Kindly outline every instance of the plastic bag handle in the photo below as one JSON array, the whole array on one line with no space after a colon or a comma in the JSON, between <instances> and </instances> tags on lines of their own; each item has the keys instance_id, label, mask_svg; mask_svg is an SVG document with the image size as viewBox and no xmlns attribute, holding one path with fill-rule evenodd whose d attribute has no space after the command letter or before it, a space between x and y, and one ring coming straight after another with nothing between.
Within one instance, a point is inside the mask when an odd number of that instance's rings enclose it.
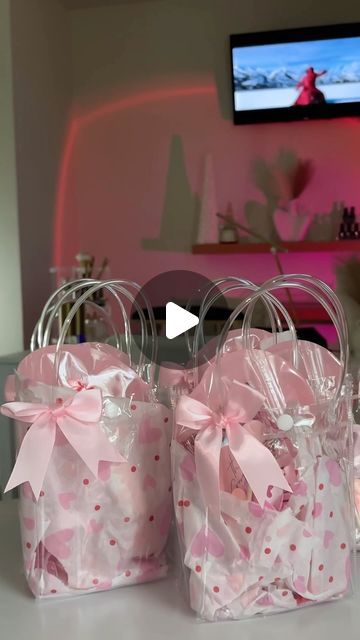
<instances>
[{"instance_id":1,"label":"plastic bag handle","mask_svg":"<svg viewBox=\"0 0 360 640\"><path fill-rule=\"evenodd\" d=\"M196 328L194 336L192 357L193 361L193 370L194 384L196 385L198 381L198 349L200 329L201 327L207 312L213 302L211 299L204 307L199 319L199 323ZM288 312L286 309L278 299L270 293L266 292L262 292L254 301L253 306L259 298L262 299L265 295L270 303L282 313L288 325L289 331L291 332L293 339L296 339L296 331L294 325ZM247 283L243 285L234 285L234 289L238 290L241 288L257 291L261 288L260 287L251 283L249 285L249 281L244 281ZM296 348L293 355L294 366L298 367L298 351ZM222 346L222 350L224 348L226 339ZM251 300L249 304L252 304Z\"/></svg>"},{"instance_id":2,"label":"plastic bag handle","mask_svg":"<svg viewBox=\"0 0 360 640\"><path fill-rule=\"evenodd\" d=\"M345 320L344 313L339 303L337 306L339 316L334 313L334 309L329 306L322 297L316 295L311 287L289 280L292 276L283 275L269 280L262 285L258 290L247 297L232 313L226 322L221 333L217 348L216 365L220 365L222 350L227 338L228 333L232 325L240 313L244 311L250 303L260 298L263 293L271 291L274 289L291 288L300 289L315 296L325 309L329 315L334 325L338 335L340 347L340 359L342 366L341 375L333 398L337 400L340 395L347 370L349 353L348 352L348 344L345 339L342 329ZM312 277L312 282L318 284L320 289L324 283L318 279Z\"/></svg>"},{"instance_id":3,"label":"plastic bag handle","mask_svg":"<svg viewBox=\"0 0 360 640\"><path fill-rule=\"evenodd\" d=\"M83 285L88 286L96 284L106 283L109 288L110 283L115 283L116 286L120 285L123 287L132 287L140 294L148 311L152 336L156 341L156 324L152 308L142 290L140 286L135 282L123 280L116 280L108 281L89 279L81 279L70 283L66 283L51 295L43 310L42 314L33 334L33 339L35 339L35 333L37 330L37 341L40 347L43 343L42 332L42 326L46 316L49 312L49 309L53 311L52 303L55 299L59 308L69 294L82 288L84 288ZM46 331L48 333L51 329L51 322L49 322ZM156 351L152 353L152 359L155 359L156 355ZM120 305L122 303L114 293ZM59 299L59 293L64 295ZM138 305L135 302L135 305L138 309ZM71 286L72 291L69 290Z\"/></svg>"},{"instance_id":4,"label":"plastic bag handle","mask_svg":"<svg viewBox=\"0 0 360 640\"><path fill-rule=\"evenodd\" d=\"M322 299L326 303L331 303L334 315L335 313L334 323L337 329L338 335L341 331L343 343L348 344L348 328L344 312L340 301L329 285L313 277L306 274L291 274L286 276L287 280L295 283L299 283L300 289L306 282L306 286L311 288L311 292L320 303ZM253 309L253 305L249 305L246 310L243 325L245 329L245 344L249 347L249 334ZM281 275L273 278L273 282L282 282L284 277ZM330 315L328 307L325 307L329 314ZM305 290L309 293L309 289Z\"/></svg>"},{"instance_id":5,"label":"plastic bag handle","mask_svg":"<svg viewBox=\"0 0 360 640\"><path fill-rule=\"evenodd\" d=\"M78 279L63 284L54 291L49 297L42 310L40 317L35 326L30 341L30 350L33 351L44 346L44 325L47 318L54 308L55 304L65 301L69 290L76 284L81 282L85 284L92 281L89 279Z\"/></svg>"},{"instance_id":6,"label":"plastic bag handle","mask_svg":"<svg viewBox=\"0 0 360 640\"><path fill-rule=\"evenodd\" d=\"M294 282L297 281L304 282L314 288L319 289L321 294L326 296L328 301L333 305L341 331L342 331L345 342L348 342L348 326L341 302L338 297L328 284L307 274L291 274L286 277ZM276 276L273 281L281 280L281 276Z\"/></svg>"},{"instance_id":7,"label":"plastic bag handle","mask_svg":"<svg viewBox=\"0 0 360 640\"><path fill-rule=\"evenodd\" d=\"M74 295L78 290L82 291L86 288L93 286L97 284L97 289L102 288L103 281L99 281L87 279L88 280L79 280L72 283L67 283L65 292L64 293L49 310L47 322L44 334L41 337L41 341L40 346L48 346L50 339L51 329L55 318L60 308L64 303L68 297ZM130 333L130 329L126 312L123 303L115 291L110 287L106 288L111 291L118 303L124 320L125 332L125 340L127 352L131 363L131 357L130 348L131 344ZM118 333L116 330L116 338L117 348L120 348L120 342ZM74 307L76 305L74 316L81 305L77 306L77 300L74 300ZM86 298L85 302L89 302L88 298L93 294L86 293ZM71 320L67 323L67 327L69 327Z\"/></svg>"},{"instance_id":8,"label":"plastic bag handle","mask_svg":"<svg viewBox=\"0 0 360 640\"><path fill-rule=\"evenodd\" d=\"M276 311L281 311L282 314L287 324L289 330L296 334L295 327L290 315L285 307L276 297L269 294L264 294L261 299L269 313L269 318L271 325L272 332L275 336L276 340L277 330L281 333L283 329L279 315ZM242 284L232 285L211 299L211 306L222 293L229 293L237 290L246 288L255 289L260 287L248 281L243 281ZM203 323L199 323L201 336L203 338ZM255 306L256 301L250 305L252 311ZM201 307L204 308L204 303ZM232 279L236 281L236 278Z\"/></svg>"},{"instance_id":9,"label":"plastic bag handle","mask_svg":"<svg viewBox=\"0 0 360 640\"><path fill-rule=\"evenodd\" d=\"M40 318L33 332L30 345L31 351L48 343L52 324L59 306L64 302L74 286L78 285L75 291L80 290L85 286L106 281L90 279L79 279L62 285L50 296L42 311ZM152 308L149 303L140 286L133 281L117 280L115 282L127 287L134 288L141 296L147 309L149 317L152 339L151 363L155 363L157 350L157 337L155 320ZM113 324L109 315L108 320L114 333L116 340L116 347L120 350L120 337ZM125 342L129 353L130 343L129 330L125 331ZM43 330L46 319L51 313L51 318L47 323L45 339L43 335ZM121 300L114 294L120 307L124 318L125 312L122 306ZM149 378L153 378L153 371L150 365ZM57 306L57 310L52 314L55 303ZM139 310L139 318L143 317ZM129 329L128 328L125 321L125 329Z\"/></svg>"},{"instance_id":10,"label":"plastic bag handle","mask_svg":"<svg viewBox=\"0 0 360 640\"><path fill-rule=\"evenodd\" d=\"M112 280L110 281L93 281L87 283L88 290L77 299L68 314L63 324L57 345L57 354L60 349L65 339L67 331L74 316L83 303L99 289L107 289L112 293L121 306L125 327L125 333L127 345L127 350L130 362L131 364L131 335L129 321L125 310L116 292L123 294L136 308L141 321L142 333L142 341L138 369L139 375L143 375L145 363L145 356L148 336L147 331L146 320L142 309L137 300L122 284L124 283L128 286L132 286L140 292L140 287L134 283L125 281ZM156 358L156 336L154 332L152 334L152 357ZM68 296L78 290L83 288L81 283L79 283L68 292ZM152 309L147 304L150 321L151 322ZM52 317L48 322L47 330L51 325ZM53 318L57 310L53 310L52 314ZM152 324L154 330L155 324L154 318ZM150 369L150 378L153 372ZM63 297L59 304L63 303Z\"/></svg>"},{"instance_id":11,"label":"plastic bag handle","mask_svg":"<svg viewBox=\"0 0 360 640\"><path fill-rule=\"evenodd\" d=\"M232 291L231 286L236 284L246 286L248 285L255 286L251 281L234 276L230 276L228 277L218 278L212 282L210 287L206 291L200 305L199 316L200 316L206 303L208 298L213 290L218 290L220 286L226 284L227 286L216 293L212 298L211 306L221 295ZM277 313L273 306L269 303L267 299L264 299L264 304L268 310L272 333L276 333L276 324L278 331L282 332L282 327L281 322ZM193 351L190 342L190 333L186 331L185 338L190 359L192 357ZM205 344L203 328L203 322L200 328L200 337L203 345ZM191 309L193 298L190 298L187 303L186 308L189 312Z\"/></svg>"},{"instance_id":12,"label":"plastic bag handle","mask_svg":"<svg viewBox=\"0 0 360 640\"><path fill-rule=\"evenodd\" d=\"M64 334L61 341L64 344L67 331L72 320L83 303L87 303L93 294L100 289L104 288L111 292L116 299L120 307L124 321L125 331L125 339L127 354L132 367L131 348L131 336L130 327L126 311L122 301L119 297L116 290L112 287L108 286L103 286L103 281L88 281L85 286L83 282L79 282L68 290L66 296L61 299L53 308L49 316L44 336L43 342L44 346L49 343L51 328L55 317L64 301L69 296L71 296L78 291L84 291L84 287L88 289L80 297L76 299L71 309L65 319L61 330L60 335ZM122 288L118 290L133 303L133 298L126 289ZM144 317L142 320L142 337L144 341L145 322Z\"/></svg>"}]
</instances>

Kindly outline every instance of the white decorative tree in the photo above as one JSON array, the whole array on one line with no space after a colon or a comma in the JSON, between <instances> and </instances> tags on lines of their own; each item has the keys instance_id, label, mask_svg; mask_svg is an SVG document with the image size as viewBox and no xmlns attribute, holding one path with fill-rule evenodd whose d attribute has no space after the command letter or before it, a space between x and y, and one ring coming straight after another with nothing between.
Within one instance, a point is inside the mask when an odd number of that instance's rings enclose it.
<instances>
[{"instance_id":1,"label":"white decorative tree","mask_svg":"<svg viewBox=\"0 0 360 640\"><path fill-rule=\"evenodd\" d=\"M213 160L212 154L208 153L206 156L205 161L203 187L201 197L201 204L198 231L198 244L210 243L214 243L218 242L218 221L216 216L217 210L217 205L215 187Z\"/></svg>"}]
</instances>

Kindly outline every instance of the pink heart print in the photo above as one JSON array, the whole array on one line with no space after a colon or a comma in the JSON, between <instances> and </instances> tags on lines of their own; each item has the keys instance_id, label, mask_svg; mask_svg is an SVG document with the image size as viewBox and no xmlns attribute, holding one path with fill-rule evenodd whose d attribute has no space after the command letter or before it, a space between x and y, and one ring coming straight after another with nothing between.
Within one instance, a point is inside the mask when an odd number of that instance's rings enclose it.
<instances>
[{"instance_id":1,"label":"pink heart print","mask_svg":"<svg viewBox=\"0 0 360 640\"><path fill-rule=\"evenodd\" d=\"M329 476L329 478L331 485L336 487L340 486L342 481L340 468L337 462L334 460L330 459L326 461L326 466Z\"/></svg>"},{"instance_id":2,"label":"pink heart print","mask_svg":"<svg viewBox=\"0 0 360 640\"><path fill-rule=\"evenodd\" d=\"M268 593L265 594L265 595L260 598L257 602L259 604L263 606L269 606L273 604L274 602L273 597Z\"/></svg>"},{"instance_id":3,"label":"pink heart print","mask_svg":"<svg viewBox=\"0 0 360 640\"><path fill-rule=\"evenodd\" d=\"M68 585L68 575L64 567L57 557L51 554L44 546L42 542L40 542L36 550L35 561L35 569L42 569L46 570L48 574L55 577L57 581L63 583L64 585ZM52 580L50 580L51 585Z\"/></svg>"},{"instance_id":4,"label":"pink heart print","mask_svg":"<svg viewBox=\"0 0 360 640\"><path fill-rule=\"evenodd\" d=\"M110 394L114 396L114 397L122 395L123 390L122 388L122 384L120 375L116 374L118 375L115 375L109 386L109 390Z\"/></svg>"},{"instance_id":5,"label":"pink heart print","mask_svg":"<svg viewBox=\"0 0 360 640\"><path fill-rule=\"evenodd\" d=\"M92 533L99 533L103 528L103 524L99 523L94 519L91 519L89 523L89 531Z\"/></svg>"},{"instance_id":6,"label":"pink heart print","mask_svg":"<svg viewBox=\"0 0 360 640\"><path fill-rule=\"evenodd\" d=\"M59 559L66 559L70 557L71 553L71 549L67 543L73 538L74 532L72 529L64 529L46 537L44 542L45 546L50 553Z\"/></svg>"},{"instance_id":7,"label":"pink heart print","mask_svg":"<svg viewBox=\"0 0 360 640\"><path fill-rule=\"evenodd\" d=\"M139 444L150 444L159 441L162 435L161 429L153 426L152 421L148 418L144 418L139 427Z\"/></svg>"},{"instance_id":8,"label":"pink heart print","mask_svg":"<svg viewBox=\"0 0 360 640\"><path fill-rule=\"evenodd\" d=\"M60 493L58 496L59 501L62 507L66 510L70 509L71 505L71 503L75 501L76 497L76 494L72 492L67 492L69 493Z\"/></svg>"},{"instance_id":9,"label":"pink heart print","mask_svg":"<svg viewBox=\"0 0 360 640\"><path fill-rule=\"evenodd\" d=\"M294 586L297 592L300 593L300 594L305 592L306 590L305 577L303 576L298 576L294 581Z\"/></svg>"},{"instance_id":10,"label":"pink heart print","mask_svg":"<svg viewBox=\"0 0 360 640\"><path fill-rule=\"evenodd\" d=\"M194 456L190 455L192 454L187 454L183 459L180 465L180 470L183 480L189 482L193 481L193 479L195 475L196 470Z\"/></svg>"},{"instance_id":11,"label":"pink heart print","mask_svg":"<svg viewBox=\"0 0 360 640\"><path fill-rule=\"evenodd\" d=\"M245 578L243 573L237 573L239 574L230 575L226 576L226 581L235 592L240 591L244 583Z\"/></svg>"},{"instance_id":12,"label":"pink heart print","mask_svg":"<svg viewBox=\"0 0 360 640\"><path fill-rule=\"evenodd\" d=\"M307 493L307 487L306 483L302 480L296 482L293 489L293 494L296 496L306 497Z\"/></svg>"},{"instance_id":13,"label":"pink heart print","mask_svg":"<svg viewBox=\"0 0 360 640\"><path fill-rule=\"evenodd\" d=\"M147 488L155 489L156 487L156 480L152 475L148 474L147 474L144 479L143 486L144 490L149 489Z\"/></svg>"},{"instance_id":14,"label":"pink heart print","mask_svg":"<svg viewBox=\"0 0 360 640\"><path fill-rule=\"evenodd\" d=\"M99 462L98 471L98 476L101 481L105 482L109 480L111 475L111 463L106 461L101 461Z\"/></svg>"},{"instance_id":15,"label":"pink heart print","mask_svg":"<svg viewBox=\"0 0 360 640\"><path fill-rule=\"evenodd\" d=\"M199 557L203 556L208 551L212 556L217 557L221 557L224 553L224 546L222 542L214 532L210 529L206 530L204 525L200 530L193 539L191 547L191 552L194 557Z\"/></svg>"},{"instance_id":16,"label":"pink heart print","mask_svg":"<svg viewBox=\"0 0 360 640\"><path fill-rule=\"evenodd\" d=\"M288 523L284 525L284 526L277 530L277 534L279 538L283 537L288 536L291 530L292 530L293 525L292 523Z\"/></svg>"},{"instance_id":17,"label":"pink heart print","mask_svg":"<svg viewBox=\"0 0 360 640\"><path fill-rule=\"evenodd\" d=\"M30 485L29 482L25 482L22 487L22 492L24 497L30 499L30 500L34 500L34 495Z\"/></svg>"},{"instance_id":18,"label":"pink heart print","mask_svg":"<svg viewBox=\"0 0 360 640\"><path fill-rule=\"evenodd\" d=\"M248 507L250 512L254 517L261 518L263 515L264 511L258 503L250 502L249 503Z\"/></svg>"},{"instance_id":19,"label":"pink heart print","mask_svg":"<svg viewBox=\"0 0 360 640\"><path fill-rule=\"evenodd\" d=\"M25 528L31 531L32 530L34 530L35 526L35 520L32 518L24 517L23 520Z\"/></svg>"},{"instance_id":20,"label":"pink heart print","mask_svg":"<svg viewBox=\"0 0 360 640\"><path fill-rule=\"evenodd\" d=\"M330 530L326 530L324 534L324 541L323 541L325 550L326 549L328 549L334 537L334 533L331 531Z\"/></svg>"},{"instance_id":21,"label":"pink heart print","mask_svg":"<svg viewBox=\"0 0 360 640\"><path fill-rule=\"evenodd\" d=\"M239 548L241 557L246 560L250 560L250 552L248 547L244 545L240 545L240 547Z\"/></svg>"},{"instance_id":22,"label":"pink heart print","mask_svg":"<svg viewBox=\"0 0 360 640\"><path fill-rule=\"evenodd\" d=\"M322 504L318 502L316 502L313 509L312 514L314 518L314 519L320 516L322 512L323 508Z\"/></svg>"}]
</instances>

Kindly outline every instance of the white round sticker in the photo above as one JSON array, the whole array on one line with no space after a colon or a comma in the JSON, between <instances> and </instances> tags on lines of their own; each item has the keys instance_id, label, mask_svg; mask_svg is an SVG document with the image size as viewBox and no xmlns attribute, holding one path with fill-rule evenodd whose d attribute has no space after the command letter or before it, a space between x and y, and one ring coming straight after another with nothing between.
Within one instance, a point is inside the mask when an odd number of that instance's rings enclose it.
<instances>
[{"instance_id":1,"label":"white round sticker","mask_svg":"<svg viewBox=\"0 0 360 640\"><path fill-rule=\"evenodd\" d=\"M284 414L280 416L279 416L277 420L277 425L280 430L285 431L289 431L294 425L293 417L288 414Z\"/></svg>"}]
</instances>

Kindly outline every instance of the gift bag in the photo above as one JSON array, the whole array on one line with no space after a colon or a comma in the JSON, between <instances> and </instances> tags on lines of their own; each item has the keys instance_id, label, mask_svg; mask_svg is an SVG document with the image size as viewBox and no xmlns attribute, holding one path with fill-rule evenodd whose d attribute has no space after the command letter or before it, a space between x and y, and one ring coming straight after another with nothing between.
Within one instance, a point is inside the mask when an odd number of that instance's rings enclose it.
<instances>
[{"instance_id":1,"label":"gift bag","mask_svg":"<svg viewBox=\"0 0 360 640\"><path fill-rule=\"evenodd\" d=\"M354 483L354 497L355 507L356 529L356 545L358 550L360 550L360 427L357 423L354 427L354 472L355 476Z\"/></svg>"},{"instance_id":2,"label":"gift bag","mask_svg":"<svg viewBox=\"0 0 360 640\"><path fill-rule=\"evenodd\" d=\"M276 304L276 300L270 297L268 301L263 300L270 314L271 334L267 331L251 328L251 321L254 304L250 304L246 310L244 319L247 335L241 330L229 330L224 350L231 351L241 347L246 339L248 347L263 349L280 355L289 362L293 362L295 353L292 347L291 337L295 336L295 327L282 305ZM304 340L299 340L297 344L297 360L296 367L309 381L314 390L319 401L331 397L343 371L343 365L335 355L320 345ZM329 286L307 275L300 274L291 276L292 282L301 288L306 285L305 291L310 287L321 295L325 295L324 305L334 323L342 333L344 345L348 343L348 330L341 303ZM354 494L356 529L356 546L360 548L360 446L359 427L354 423ZM237 278L223 278L220 282L233 283L224 290L231 291L241 288L256 289L257 287L248 281ZM201 348L196 356L198 345L193 345L192 356L200 365L197 369L201 378L204 366L200 364L206 357L206 353L212 345L208 343L205 348ZM283 331L279 322L278 311L283 314L290 331ZM210 296L204 296L202 309L204 313L215 300L213 297L207 305L205 299ZM347 383L350 394L353 384L351 376L347 375ZM194 337L200 342L202 326L198 335ZM348 420L353 421L351 406ZM281 280L281 276L273 279L274 283Z\"/></svg>"},{"instance_id":3,"label":"gift bag","mask_svg":"<svg viewBox=\"0 0 360 640\"><path fill-rule=\"evenodd\" d=\"M308 379L316 394L318 400L321 401L331 397L344 370L344 364L339 361L337 357L322 346L303 340L298 340L298 354L299 358L297 366L299 371ZM350 400L354 385L352 377L349 373L345 381L347 387L348 409L348 421L353 423L354 475L354 492L353 501L355 505L356 545L360 549L360 448L359 427L355 424ZM301 286L305 284L326 295L325 307L333 321L342 333L344 345L348 343L348 328L340 301L328 285L322 282L320 286L312 277L304 275L293 276L291 280ZM287 340L274 340L274 335L262 342L258 346L280 355L290 362L292 355L291 343ZM247 308L245 319L250 321L251 309ZM353 397L358 403L358 395ZM274 281L279 280L275 277Z\"/></svg>"},{"instance_id":4,"label":"gift bag","mask_svg":"<svg viewBox=\"0 0 360 640\"><path fill-rule=\"evenodd\" d=\"M325 295L315 295L335 320L341 347L340 372L334 392L322 397L299 368L299 342L291 340L291 362L268 350L250 347L247 341L250 327L244 326L243 344L229 352L224 351L229 329L239 313L273 288L299 285L295 280L283 278L270 281L249 296L232 314L220 338L217 358L207 366L200 380L189 393L180 397L176 410L176 424L172 446L174 504L187 593L190 605L202 620L234 619L293 609L303 605L339 598L349 592L351 587L351 553L353 545L353 529L351 435L351 389L344 382L347 364L347 345L342 327Z\"/></svg>"},{"instance_id":5,"label":"gift bag","mask_svg":"<svg viewBox=\"0 0 360 640\"><path fill-rule=\"evenodd\" d=\"M57 304L50 304L37 327L35 341L42 345L23 359L15 373L16 399L2 406L2 412L16 420L18 457L6 490L20 485L20 518L25 574L34 596L75 595L154 580L166 574L167 566L164 552L172 514L169 446L171 418L170 411L155 400L152 383L141 378L145 368L141 353L137 365L133 362L128 318L120 296L135 302L128 289L131 283L112 281L100 285L113 294L123 313L128 352L124 352L109 345L96 343L64 344L66 330L80 305L100 287L99 283L80 282L81 295L66 319L57 345L46 345L58 307L80 284L74 285ZM144 340L148 340L145 321L142 326Z\"/></svg>"}]
</instances>

